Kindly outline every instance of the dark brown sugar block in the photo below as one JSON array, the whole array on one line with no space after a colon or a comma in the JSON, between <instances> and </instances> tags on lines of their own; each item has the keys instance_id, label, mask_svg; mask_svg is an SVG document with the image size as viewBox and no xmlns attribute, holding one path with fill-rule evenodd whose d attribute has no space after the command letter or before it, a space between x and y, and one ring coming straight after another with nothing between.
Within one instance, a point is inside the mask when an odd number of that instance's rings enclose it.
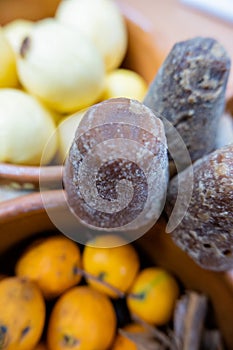
<instances>
[{"instance_id":1,"label":"dark brown sugar block","mask_svg":"<svg viewBox=\"0 0 233 350\"><path fill-rule=\"evenodd\" d=\"M193 168L189 167L172 179L169 185L168 192L166 210L168 214L170 214L176 200L178 189L181 191L184 203L187 198L187 192L182 192L183 184L190 183L190 191L193 185L193 191L190 203L183 219L177 227L171 234L173 239L177 245L185 251L200 265L204 268L219 271L233 269L233 143L213 152L194 163ZM193 184L192 182L192 173L193 175Z\"/></svg>"},{"instance_id":2,"label":"dark brown sugar block","mask_svg":"<svg viewBox=\"0 0 233 350\"><path fill-rule=\"evenodd\" d=\"M141 103L131 99L119 98L105 101L91 107L84 116L78 128L67 159L65 164L64 177L64 182L68 203L73 211L83 223L98 230L116 231L133 231L135 238L147 231L159 217L164 205L168 179L168 167L167 146L163 123L157 118L151 110Z\"/></svg>"},{"instance_id":3,"label":"dark brown sugar block","mask_svg":"<svg viewBox=\"0 0 233 350\"><path fill-rule=\"evenodd\" d=\"M225 104L225 94L226 86L230 69L230 60L225 50L220 43L211 38L196 37L192 39L175 44L160 69L151 85L148 93L144 101L146 105L156 112L160 113L164 117L173 125L180 134L184 141L190 154L192 162L209 153L215 149L215 142L219 119L223 112ZM174 136L172 130L168 130L165 124L166 133L168 138L168 147L174 140Z\"/></svg>"}]
</instances>

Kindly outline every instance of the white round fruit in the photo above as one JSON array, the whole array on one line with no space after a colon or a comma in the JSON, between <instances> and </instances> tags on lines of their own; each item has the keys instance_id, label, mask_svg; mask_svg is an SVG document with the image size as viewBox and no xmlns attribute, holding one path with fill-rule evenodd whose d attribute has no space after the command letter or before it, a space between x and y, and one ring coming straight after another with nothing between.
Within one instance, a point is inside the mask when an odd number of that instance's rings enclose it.
<instances>
[{"instance_id":1,"label":"white round fruit","mask_svg":"<svg viewBox=\"0 0 233 350\"><path fill-rule=\"evenodd\" d=\"M10 22L6 25L3 28L4 33L14 52L17 54L19 51L19 49L23 39L29 34L33 26L33 22L28 20L21 19L17 19L11 22Z\"/></svg>"},{"instance_id":2,"label":"white round fruit","mask_svg":"<svg viewBox=\"0 0 233 350\"><path fill-rule=\"evenodd\" d=\"M30 93L38 97L51 108L59 112L66 113L71 113L88 106L96 102L103 90L105 72L104 71L104 63L98 51L92 43L80 32L74 32L52 18L39 21L34 26L29 36L25 38L20 49L20 55L18 59L18 70L21 83Z\"/></svg>"},{"instance_id":3,"label":"white round fruit","mask_svg":"<svg viewBox=\"0 0 233 350\"><path fill-rule=\"evenodd\" d=\"M87 110L82 110L68 117L66 117L59 123L58 128L59 149L59 157L62 163L63 163L68 153L74 138L76 130L84 115L86 111Z\"/></svg>"},{"instance_id":4,"label":"white round fruit","mask_svg":"<svg viewBox=\"0 0 233 350\"><path fill-rule=\"evenodd\" d=\"M116 4L111 0L63 0L58 7L56 14L56 17L59 21L68 26L78 30L82 30L88 38L92 40L103 56L105 62L106 70L109 71L119 67L125 55L127 47L127 33L125 21Z\"/></svg>"},{"instance_id":5,"label":"white round fruit","mask_svg":"<svg viewBox=\"0 0 233 350\"><path fill-rule=\"evenodd\" d=\"M42 154L45 146L48 141L55 132L55 125L51 115L41 104L37 99L22 91L15 89L0 89L0 162L7 162L19 164L36 165L40 164ZM47 150L46 156L43 154L43 159L44 163L48 163L53 157L57 148L57 142L54 136L50 142L50 146Z\"/></svg>"},{"instance_id":6,"label":"white round fruit","mask_svg":"<svg viewBox=\"0 0 233 350\"><path fill-rule=\"evenodd\" d=\"M13 51L3 32L3 31L0 27L0 88L5 87L16 87L18 84L18 79L17 75L16 66L15 56Z\"/></svg>"},{"instance_id":7,"label":"white round fruit","mask_svg":"<svg viewBox=\"0 0 233 350\"><path fill-rule=\"evenodd\" d=\"M144 79L137 73L133 71L126 69L116 69L106 75L104 92L101 99L107 99L120 97L124 97L138 100L139 101L143 101L148 88L146 83Z\"/></svg>"}]
</instances>

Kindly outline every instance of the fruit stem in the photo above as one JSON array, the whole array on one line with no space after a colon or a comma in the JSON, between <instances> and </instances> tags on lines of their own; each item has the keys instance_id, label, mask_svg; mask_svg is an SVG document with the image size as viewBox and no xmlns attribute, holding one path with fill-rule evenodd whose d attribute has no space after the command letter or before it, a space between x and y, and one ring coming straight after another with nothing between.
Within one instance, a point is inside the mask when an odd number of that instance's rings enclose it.
<instances>
[{"instance_id":1,"label":"fruit stem","mask_svg":"<svg viewBox=\"0 0 233 350\"><path fill-rule=\"evenodd\" d=\"M162 332L155 327L149 324L136 315L135 314L131 314L131 317L133 321L139 324L148 331L149 334L154 337L162 343L167 347L172 350L178 350L177 346L170 340L168 336L167 336Z\"/></svg>"},{"instance_id":2,"label":"fruit stem","mask_svg":"<svg viewBox=\"0 0 233 350\"><path fill-rule=\"evenodd\" d=\"M106 287L112 290L119 298L124 298L126 294L117 288L113 286L107 282L103 280L98 277L94 276L91 274L78 267L79 268L76 268L77 273L80 274L87 279L90 279L101 284Z\"/></svg>"},{"instance_id":3,"label":"fruit stem","mask_svg":"<svg viewBox=\"0 0 233 350\"><path fill-rule=\"evenodd\" d=\"M3 325L1 325L0 328L0 350L2 350L6 348L8 344L7 343L7 327Z\"/></svg>"},{"instance_id":4,"label":"fruit stem","mask_svg":"<svg viewBox=\"0 0 233 350\"><path fill-rule=\"evenodd\" d=\"M20 47L19 53L22 58L24 58L27 52L30 47L31 41L30 37L25 37Z\"/></svg>"},{"instance_id":5,"label":"fruit stem","mask_svg":"<svg viewBox=\"0 0 233 350\"><path fill-rule=\"evenodd\" d=\"M66 335L66 333L63 338L64 345L67 347L71 347L70 348L78 345L79 344L80 344L79 340L78 340L74 337L70 335Z\"/></svg>"},{"instance_id":6,"label":"fruit stem","mask_svg":"<svg viewBox=\"0 0 233 350\"><path fill-rule=\"evenodd\" d=\"M146 297L147 293L149 292L151 288L155 286L165 279L167 277L162 273L161 273L153 279L151 283L148 283L148 285L146 285L143 291L139 293L132 293L128 294L128 297L131 298L135 299L142 300Z\"/></svg>"},{"instance_id":7,"label":"fruit stem","mask_svg":"<svg viewBox=\"0 0 233 350\"><path fill-rule=\"evenodd\" d=\"M128 294L128 298L136 299L141 300L143 300L145 298L146 294L147 293L144 292L140 293L130 293Z\"/></svg>"}]
</instances>

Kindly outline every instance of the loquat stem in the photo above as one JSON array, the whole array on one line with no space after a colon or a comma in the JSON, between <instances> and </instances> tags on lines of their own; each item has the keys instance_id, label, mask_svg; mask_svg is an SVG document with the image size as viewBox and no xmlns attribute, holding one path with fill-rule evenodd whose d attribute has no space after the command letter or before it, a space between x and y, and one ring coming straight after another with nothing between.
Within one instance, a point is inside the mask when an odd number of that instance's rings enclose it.
<instances>
[{"instance_id":1,"label":"loquat stem","mask_svg":"<svg viewBox=\"0 0 233 350\"><path fill-rule=\"evenodd\" d=\"M76 268L77 273L81 274L84 277L88 279L90 279L101 284L106 287L113 291L119 298L123 298L125 297L125 293L121 291L117 288L113 286L107 282L102 280L95 276L94 276L91 274L78 267L79 268Z\"/></svg>"},{"instance_id":2,"label":"loquat stem","mask_svg":"<svg viewBox=\"0 0 233 350\"><path fill-rule=\"evenodd\" d=\"M149 334L150 334L161 342L170 349L173 350L178 350L177 348L172 342L169 338L169 337L155 327L149 324L136 315L134 314L131 315L133 321L139 324L147 330Z\"/></svg>"}]
</instances>

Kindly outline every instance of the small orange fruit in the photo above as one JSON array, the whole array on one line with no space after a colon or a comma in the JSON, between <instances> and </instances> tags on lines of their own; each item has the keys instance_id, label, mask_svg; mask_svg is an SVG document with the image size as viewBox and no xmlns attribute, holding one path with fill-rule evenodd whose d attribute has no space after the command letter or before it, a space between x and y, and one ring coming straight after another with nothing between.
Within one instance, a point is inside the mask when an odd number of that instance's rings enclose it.
<instances>
[{"instance_id":1,"label":"small orange fruit","mask_svg":"<svg viewBox=\"0 0 233 350\"><path fill-rule=\"evenodd\" d=\"M27 250L21 257L16 265L16 275L22 277L26 277L36 282L46 297L52 297L57 296L64 292L67 289L77 284L81 279L81 275L77 273L77 268L80 267L81 259L80 251L77 245L68 238L60 236L54 236L36 242L30 247Z\"/></svg>"},{"instance_id":2,"label":"small orange fruit","mask_svg":"<svg viewBox=\"0 0 233 350\"><path fill-rule=\"evenodd\" d=\"M117 294L111 289L101 283L103 281L108 283L114 287L118 288L122 292L126 292L132 284L139 270L140 263L138 255L134 247L118 236L116 235L102 235L87 243L84 249L83 256L83 266L85 271L98 278L100 282L87 278L87 282L96 289L112 297L117 297Z\"/></svg>"},{"instance_id":3,"label":"small orange fruit","mask_svg":"<svg viewBox=\"0 0 233 350\"><path fill-rule=\"evenodd\" d=\"M55 305L52 311L48 327L48 345L50 350L103 350L108 349L114 339L116 328L116 317L113 306L108 298L103 294L87 286L81 286L73 288L62 295Z\"/></svg>"},{"instance_id":4,"label":"small orange fruit","mask_svg":"<svg viewBox=\"0 0 233 350\"><path fill-rule=\"evenodd\" d=\"M118 334L113 345L112 350L136 350L138 349L135 343L134 342L123 335L122 334ZM146 332L145 327L144 329L141 325L134 323L132 323L123 328L126 332L137 333L139 334L144 333Z\"/></svg>"},{"instance_id":5,"label":"small orange fruit","mask_svg":"<svg viewBox=\"0 0 233 350\"><path fill-rule=\"evenodd\" d=\"M168 272L161 268L151 267L152 268L147 268L141 271L137 277L133 285L127 298L127 304L131 312L135 314L148 323L158 325L165 325L171 318L175 303L179 294L179 289L176 281Z\"/></svg>"},{"instance_id":6,"label":"small orange fruit","mask_svg":"<svg viewBox=\"0 0 233 350\"><path fill-rule=\"evenodd\" d=\"M45 303L42 295L36 284L28 280L15 277L9 277L11 278L6 278L0 282L0 344L1 344L0 348L6 350L26 350L33 349L39 340L44 326L45 316Z\"/></svg>"}]
</instances>

